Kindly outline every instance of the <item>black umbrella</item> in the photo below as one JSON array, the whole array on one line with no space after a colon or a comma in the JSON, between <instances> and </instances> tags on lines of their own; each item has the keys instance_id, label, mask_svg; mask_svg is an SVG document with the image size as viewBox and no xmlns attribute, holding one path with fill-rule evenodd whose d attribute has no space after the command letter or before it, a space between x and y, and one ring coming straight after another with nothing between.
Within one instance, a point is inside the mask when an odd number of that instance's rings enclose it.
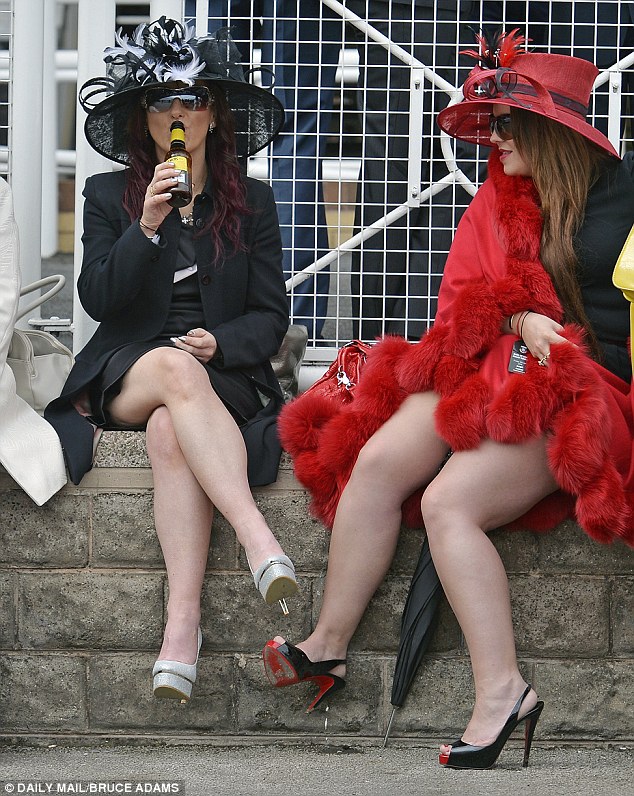
<instances>
[{"instance_id":1,"label":"black umbrella","mask_svg":"<svg viewBox=\"0 0 634 796\"><path fill-rule=\"evenodd\" d=\"M413 679L429 644L433 629L433 622L442 592L442 588L432 560L427 538L425 538L416 568L412 578L402 617L400 640L394 674L390 704L394 706L388 725L384 741L384 747L387 742L396 710L403 705Z\"/></svg>"}]
</instances>

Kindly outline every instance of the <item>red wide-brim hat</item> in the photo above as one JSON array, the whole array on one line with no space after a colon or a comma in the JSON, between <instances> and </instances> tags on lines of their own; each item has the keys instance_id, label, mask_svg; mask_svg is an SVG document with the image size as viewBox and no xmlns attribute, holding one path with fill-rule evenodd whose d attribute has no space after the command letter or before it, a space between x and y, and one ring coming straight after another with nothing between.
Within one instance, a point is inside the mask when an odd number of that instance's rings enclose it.
<instances>
[{"instance_id":1,"label":"red wide-brim hat","mask_svg":"<svg viewBox=\"0 0 634 796\"><path fill-rule=\"evenodd\" d=\"M609 139L586 121L592 89L599 70L589 61L571 56L521 51L513 53L494 68L476 66L469 75L463 86L463 100L440 111L437 120L439 126L451 136L472 143L491 146L489 122L492 106L499 105L521 108L553 120L577 132L611 155L619 157Z\"/></svg>"}]
</instances>

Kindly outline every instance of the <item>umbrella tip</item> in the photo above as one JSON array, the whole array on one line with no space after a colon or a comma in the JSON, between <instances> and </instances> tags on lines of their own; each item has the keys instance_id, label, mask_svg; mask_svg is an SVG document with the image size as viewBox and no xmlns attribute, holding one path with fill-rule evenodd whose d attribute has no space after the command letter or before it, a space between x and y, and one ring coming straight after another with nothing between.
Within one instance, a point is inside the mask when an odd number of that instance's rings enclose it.
<instances>
[{"instance_id":1,"label":"umbrella tip","mask_svg":"<svg viewBox=\"0 0 634 796\"><path fill-rule=\"evenodd\" d=\"M397 709L396 705L392 710L392 712L388 724L383 744L383 748L386 748L393 721Z\"/></svg>"}]
</instances>

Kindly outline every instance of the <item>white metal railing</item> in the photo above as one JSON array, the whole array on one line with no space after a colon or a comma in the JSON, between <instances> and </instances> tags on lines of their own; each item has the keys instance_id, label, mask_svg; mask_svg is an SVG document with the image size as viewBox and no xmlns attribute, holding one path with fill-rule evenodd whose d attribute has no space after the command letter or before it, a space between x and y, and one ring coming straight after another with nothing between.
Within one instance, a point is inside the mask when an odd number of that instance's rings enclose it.
<instances>
[{"instance_id":1,"label":"white metal railing","mask_svg":"<svg viewBox=\"0 0 634 796\"><path fill-rule=\"evenodd\" d=\"M414 43L383 35L379 15L371 26L353 11L354 1L322 0L317 22L321 25L328 13L343 18L332 85L322 83L309 87L321 97L333 96L340 101L337 108L320 101L318 114L325 119L333 112L341 124L328 135L329 150L315 161L315 180L330 187L328 198L315 198L314 207L328 205L327 225L315 211L314 226L327 227L332 236L328 246L304 245L301 226L294 229L289 250L312 254L308 267L289 275L287 283L291 297L311 283L314 275L330 271L323 345L310 345L308 357L317 362L332 359L332 347L348 340L354 328L355 274L351 256L360 257L361 267L375 242L402 224L406 237L413 231L415 212L443 207L455 218L477 184L475 165L455 158L454 141L434 130L425 99L445 93L450 102L459 99L457 68L451 81L440 76L433 59L443 46L441 41L430 41L425 61L417 58ZM94 171L111 169L112 165L92 151L83 139L84 112L78 110L75 128L77 149L58 146L53 133L60 111L51 100L57 95L56 86L78 83L103 72L102 50L112 42L112 30L123 21L125 7L140 4L125 0L0 0L0 24L8 13L10 24L0 25L0 36L7 27L8 51L0 51L0 84L9 84L8 146L0 154L0 167L7 172L13 188L16 217L23 235L22 268L25 282L40 277L40 255L51 250L51 229L56 233L56 188L59 174L76 175L76 219L81 217L81 191L85 178ZM618 16L629 4L611 0L600 3L551 1L536 4L512 3L483 4L501 8L506 29L519 23L533 40L534 48L579 54L600 62L614 50L617 57L605 63L595 85L602 97L593 114L617 148L632 147L632 132L621 113L633 105L634 53L621 44L633 35ZM377 209L378 217L362 229L352 230L357 203L353 186L364 181L366 111L363 100L355 111L348 107L350 91L364 89L364 65L358 55L389 51L393 59L384 66L389 76L398 62L408 65L410 90L405 163L407 195L395 204L386 201ZM124 20L135 23L165 15L195 20L199 34L218 26L208 19L209 8L220 7L216 0L151 0L148 16ZM56 9L69 4L77 6L77 49L55 50ZM431 321L439 274L431 255L442 257L442 250L434 251L433 230L429 229L423 269L427 268L427 306L418 317L407 316L405 321ZM95 327L74 298L74 346L80 348ZM248 171L261 179L272 179L272 151L251 158ZM385 256L405 255L405 282L420 266L420 251L410 251L401 243L398 251L388 251ZM423 139L430 134L438 140L432 165L436 173L431 183L426 175L427 161L421 156ZM530 19L526 24L510 15L519 9L526 13L532 5L546 10L545 21ZM75 227L75 272L79 269L81 246L79 224ZM433 16L437 32L449 29L437 8ZM250 55L256 58L268 45L260 36ZM42 221L34 217L33 208L41 196ZM301 181L295 177L296 158L290 179L295 191ZM586 15L570 24L564 16L577 13ZM472 44L470 32L455 50ZM320 297L320 287L312 287L315 301ZM320 64L320 75L325 75L326 62ZM343 129L353 119L354 131ZM388 2L370 5L390 8Z\"/></svg>"}]
</instances>

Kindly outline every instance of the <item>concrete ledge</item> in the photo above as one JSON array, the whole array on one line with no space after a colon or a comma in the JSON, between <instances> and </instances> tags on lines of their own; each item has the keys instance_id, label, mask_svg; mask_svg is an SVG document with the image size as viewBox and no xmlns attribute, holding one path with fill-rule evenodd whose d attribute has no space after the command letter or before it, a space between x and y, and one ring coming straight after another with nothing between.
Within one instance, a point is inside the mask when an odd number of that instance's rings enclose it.
<instances>
[{"instance_id":1,"label":"concrete ledge","mask_svg":"<svg viewBox=\"0 0 634 796\"><path fill-rule=\"evenodd\" d=\"M95 467L78 486L70 485L39 509L5 473L0 475L2 551L0 555L0 699L3 706L0 737L90 739L117 738L167 741L224 739L279 740L352 737L372 743L381 739L391 712L390 695L402 608L422 539L420 531L404 530L389 576L376 594L351 646L347 688L324 710L304 712L314 690L310 685L278 690L270 687L263 674L259 650L276 632L298 640L313 626L321 601L328 544L327 531L309 515L307 494L296 481L286 457L275 485L255 490L256 499L297 567L302 593L287 619L260 599L233 531L221 516L215 520L203 594L203 646L198 679L191 702L185 706L152 698L150 671L161 641L166 598L166 577L152 519L152 480L141 433L108 431L101 442ZM569 521L548 534L492 533L509 573L518 649L524 671L547 703L538 731L538 742L634 743L634 551L619 545L606 547L595 544ZM472 697L470 666L460 631L447 604L442 604L435 636L404 707L398 712L391 732L395 742L427 744L463 731Z\"/></svg>"}]
</instances>

